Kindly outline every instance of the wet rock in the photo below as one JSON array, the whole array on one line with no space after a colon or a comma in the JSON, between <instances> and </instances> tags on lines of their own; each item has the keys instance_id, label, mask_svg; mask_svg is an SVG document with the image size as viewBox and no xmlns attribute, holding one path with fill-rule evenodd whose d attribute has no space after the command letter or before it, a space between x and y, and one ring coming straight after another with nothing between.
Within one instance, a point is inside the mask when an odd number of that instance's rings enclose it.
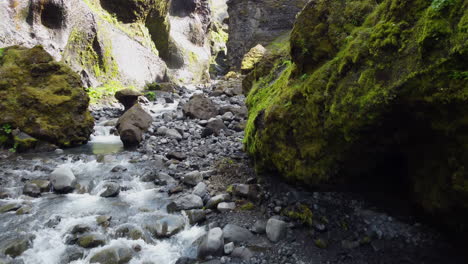
<instances>
[{"instance_id":1,"label":"wet rock","mask_svg":"<svg viewBox=\"0 0 468 264\"><path fill-rule=\"evenodd\" d=\"M17 203L11 203L9 204L5 204L7 205L0 206L0 214L3 213L5 213L15 211L19 209L20 207L21 209L21 204Z\"/></svg>"},{"instance_id":2,"label":"wet rock","mask_svg":"<svg viewBox=\"0 0 468 264\"><path fill-rule=\"evenodd\" d=\"M178 181L174 179L174 178L167 174L162 172L160 172L159 174L158 172L157 179L162 184L170 185L177 184L178 184Z\"/></svg>"},{"instance_id":3,"label":"wet rock","mask_svg":"<svg viewBox=\"0 0 468 264\"><path fill-rule=\"evenodd\" d=\"M70 234L74 235L78 234L82 234L88 232L92 230L91 226L84 224L78 224L74 226L70 232Z\"/></svg>"},{"instance_id":4,"label":"wet rock","mask_svg":"<svg viewBox=\"0 0 468 264\"><path fill-rule=\"evenodd\" d=\"M201 94L197 94L192 96L190 100L183 106L183 111L186 116L193 118L207 120L211 118L216 116L218 113L216 106L212 100Z\"/></svg>"},{"instance_id":5,"label":"wet rock","mask_svg":"<svg viewBox=\"0 0 468 264\"><path fill-rule=\"evenodd\" d=\"M223 232L225 241L230 242L244 242L252 240L254 236L250 231L245 228L235 225L231 224L227 224L223 229Z\"/></svg>"},{"instance_id":6,"label":"wet rock","mask_svg":"<svg viewBox=\"0 0 468 264\"><path fill-rule=\"evenodd\" d=\"M266 229L267 221L263 220L257 220L254 225L252 231L258 234L262 234L266 233Z\"/></svg>"},{"instance_id":7,"label":"wet rock","mask_svg":"<svg viewBox=\"0 0 468 264\"><path fill-rule=\"evenodd\" d=\"M39 186L36 185L31 183L26 183L23 188L23 194L32 197L38 197L41 195L41 191L39 187Z\"/></svg>"},{"instance_id":8,"label":"wet rock","mask_svg":"<svg viewBox=\"0 0 468 264\"><path fill-rule=\"evenodd\" d=\"M234 250L235 247L234 242L231 242L224 245L224 253L227 255L231 254Z\"/></svg>"},{"instance_id":9,"label":"wet rock","mask_svg":"<svg viewBox=\"0 0 468 264\"><path fill-rule=\"evenodd\" d=\"M119 195L120 191L121 188L119 184L114 182L108 182L103 184L104 191L101 193L100 194L101 197L109 198L110 197L115 197Z\"/></svg>"},{"instance_id":10,"label":"wet rock","mask_svg":"<svg viewBox=\"0 0 468 264\"><path fill-rule=\"evenodd\" d=\"M117 91L115 94L115 98L124 106L125 110L126 111L131 108L137 103L138 99L138 97L142 96L142 94L136 91L129 89L125 89L123 90Z\"/></svg>"},{"instance_id":11,"label":"wet rock","mask_svg":"<svg viewBox=\"0 0 468 264\"><path fill-rule=\"evenodd\" d=\"M45 223L45 225L46 227L51 228L55 228L61 221L62 217L57 215L53 216Z\"/></svg>"},{"instance_id":12,"label":"wet rock","mask_svg":"<svg viewBox=\"0 0 468 264\"><path fill-rule=\"evenodd\" d=\"M133 252L131 248L127 246L122 244L123 245L118 245L105 248L98 251L90 258L90 263L109 264L123 264L127 263L131 260L133 256Z\"/></svg>"},{"instance_id":13,"label":"wet rock","mask_svg":"<svg viewBox=\"0 0 468 264\"><path fill-rule=\"evenodd\" d=\"M166 137L171 138L178 140L181 140L183 138L181 134L175 129L167 129L164 134Z\"/></svg>"},{"instance_id":14,"label":"wet rock","mask_svg":"<svg viewBox=\"0 0 468 264\"><path fill-rule=\"evenodd\" d=\"M283 221L277 219L271 218L270 218L267 223L266 228L266 233L269 240L273 242L277 242L286 236L287 230L287 224Z\"/></svg>"},{"instance_id":15,"label":"wet rock","mask_svg":"<svg viewBox=\"0 0 468 264\"><path fill-rule=\"evenodd\" d=\"M201 173L198 171L193 171L193 172L186 173L182 179L182 182L188 185L195 186L199 183L203 181L203 177Z\"/></svg>"},{"instance_id":16,"label":"wet rock","mask_svg":"<svg viewBox=\"0 0 468 264\"><path fill-rule=\"evenodd\" d=\"M231 255L233 258L237 258L241 259L245 261L249 261L254 255L248 248L242 247L237 247L239 248L235 248L231 254Z\"/></svg>"},{"instance_id":17,"label":"wet rock","mask_svg":"<svg viewBox=\"0 0 468 264\"><path fill-rule=\"evenodd\" d=\"M32 236L30 237L25 237L16 239L8 243L4 250L5 255L15 258L19 256L25 251L30 248L32 244L31 242L34 237Z\"/></svg>"},{"instance_id":18,"label":"wet rock","mask_svg":"<svg viewBox=\"0 0 468 264\"><path fill-rule=\"evenodd\" d=\"M105 245L106 243L106 237L103 235L96 233L92 234L87 234L79 237L77 241L77 243L80 247L87 248L93 248Z\"/></svg>"},{"instance_id":19,"label":"wet rock","mask_svg":"<svg viewBox=\"0 0 468 264\"><path fill-rule=\"evenodd\" d=\"M60 167L56 169L50 174L49 178L55 192L62 193L66 193L71 192L75 188L76 180L75 176L72 171L68 168L64 167Z\"/></svg>"},{"instance_id":20,"label":"wet rock","mask_svg":"<svg viewBox=\"0 0 468 264\"><path fill-rule=\"evenodd\" d=\"M117 227L115 233L116 237L128 238L129 239L134 240L143 239L144 237L144 230L139 227L135 225L131 224L124 224Z\"/></svg>"},{"instance_id":21,"label":"wet rock","mask_svg":"<svg viewBox=\"0 0 468 264\"><path fill-rule=\"evenodd\" d=\"M159 238L167 238L172 236L183 230L185 225L184 218L180 216L172 215L165 215L167 216L162 216L148 222L146 222L144 228L150 232L154 237Z\"/></svg>"},{"instance_id":22,"label":"wet rock","mask_svg":"<svg viewBox=\"0 0 468 264\"><path fill-rule=\"evenodd\" d=\"M225 203L227 202L222 202L217 205L217 210L221 212L225 212L232 211L236 208L236 204L233 202Z\"/></svg>"},{"instance_id":23,"label":"wet rock","mask_svg":"<svg viewBox=\"0 0 468 264\"><path fill-rule=\"evenodd\" d=\"M218 195L217 195L208 200L207 204L206 205L207 208L212 209L216 208L219 203L229 201L231 197L230 196L229 194L220 194Z\"/></svg>"},{"instance_id":24,"label":"wet rock","mask_svg":"<svg viewBox=\"0 0 468 264\"><path fill-rule=\"evenodd\" d=\"M207 194L207 185L203 182L199 182L194 188L192 192L192 194L194 194L202 198Z\"/></svg>"},{"instance_id":25,"label":"wet rock","mask_svg":"<svg viewBox=\"0 0 468 264\"><path fill-rule=\"evenodd\" d=\"M32 207L28 205L25 205L23 206L19 209L16 211L16 215L20 215L29 214L31 213L33 208Z\"/></svg>"},{"instance_id":26,"label":"wet rock","mask_svg":"<svg viewBox=\"0 0 468 264\"><path fill-rule=\"evenodd\" d=\"M147 131L150 126L152 122L152 117L138 104L136 104L123 114L119 119L116 127L119 133L121 139L123 143L126 148L131 148L139 145L143 138L143 133Z\"/></svg>"},{"instance_id":27,"label":"wet rock","mask_svg":"<svg viewBox=\"0 0 468 264\"><path fill-rule=\"evenodd\" d=\"M189 220L189 223L192 225L203 222L206 218L206 214L205 210L199 209L195 209L186 211L185 212Z\"/></svg>"},{"instance_id":28,"label":"wet rock","mask_svg":"<svg viewBox=\"0 0 468 264\"><path fill-rule=\"evenodd\" d=\"M218 227L219 228L214 228L209 230L207 234L204 238L201 244L198 249L198 257L201 259L207 258L209 256L221 256L223 253L224 246L224 242L223 231Z\"/></svg>"},{"instance_id":29,"label":"wet rock","mask_svg":"<svg viewBox=\"0 0 468 264\"><path fill-rule=\"evenodd\" d=\"M112 216L109 216L103 215L101 216L97 216L96 218L96 222L99 226L108 227L110 224L110 222L112 218Z\"/></svg>"},{"instance_id":30,"label":"wet rock","mask_svg":"<svg viewBox=\"0 0 468 264\"><path fill-rule=\"evenodd\" d=\"M203 202L201 198L199 196L191 194L187 194L182 196L175 199L174 201L167 205L167 211L170 213L183 210L198 209L203 207Z\"/></svg>"},{"instance_id":31,"label":"wet rock","mask_svg":"<svg viewBox=\"0 0 468 264\"><path fill-rule=\"evenodd\" d=\"M38 186L41 192L46 192L50 191L50 185L51 187L50 181L46 180L32 180L28 182L31 184L33 184Z\"/></svg>"},{"instance_id":32,"label":"wet rock","mask_svg":"<svg viewBox=\"0 0 468 264\"><path fill-rule=\"evenodd\" d=\"M116 173L117 173L120 172L118 173L124 172L128 170L127 168L121 165L119 165L115 166L114 168L112 168L111 172Z\"/></svg>"},{"instance_id":33,"label":"wet rock","mask_svg":"<svg viewBox=\"0 0 468 264\"><path fill-rule=\"evenodd\" d=\"M187 155L185 153L179 152L171 152L166 155L166 157L169 159L175 159L181 161L185 160L186 158L187 160Z\"/></svg>"},{"instance_id":34,"label":"wet rock","mask_svg":"<svg viewBox=\"0 0 468 264\"><path fill-rule=\"evenodd\" d=\"M63 264L64 263L69 263L76 260L82 259L84 256L84 250L78 247L74 246L71 246L67 247L61 258Z\"/></svg>"},{"instance_id":35,"label":"wet rock","mask_svg":"<svg viewBox=\"0 0 468 264\"><path fill-rule=\"evenodd\" d=\"M195 259L193 259L185 257L182 257L178 259L175 264L193 264L197 263L197 260Z\"/></svg>"}]
</instances>

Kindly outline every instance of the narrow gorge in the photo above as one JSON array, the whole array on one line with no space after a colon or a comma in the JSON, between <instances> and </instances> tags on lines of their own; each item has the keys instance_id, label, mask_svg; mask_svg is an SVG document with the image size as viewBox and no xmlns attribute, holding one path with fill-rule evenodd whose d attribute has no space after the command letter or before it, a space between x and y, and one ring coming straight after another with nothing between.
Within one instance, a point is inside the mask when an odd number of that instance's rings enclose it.
<instances>
[{"instance_id":1,"label":"narrow gorge","mask_svg":"<svg viewBox=\"0 0 468 264\"><path fill-rule=\"evenodd\" d=\"M468 0L33 0L0 0L0 264L320 264L467 263L468 221L468 141L467 134L468 94Z\"/></svg>"}]
</instances>

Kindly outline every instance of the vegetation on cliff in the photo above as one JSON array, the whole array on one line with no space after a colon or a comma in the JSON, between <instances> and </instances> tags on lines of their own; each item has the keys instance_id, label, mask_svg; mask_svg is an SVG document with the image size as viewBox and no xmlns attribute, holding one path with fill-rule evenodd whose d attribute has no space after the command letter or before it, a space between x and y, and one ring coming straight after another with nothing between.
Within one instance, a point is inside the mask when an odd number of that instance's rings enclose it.
<instances>
[{"instance_id":1,"label":"vegetation on cliff","mask_svg":"<svg viewBox=\"0 0 468 264\"><path fill-rule=\"evenodd\" d=\"M457 228L467 230L463 215L468 215L468 177L467 173L468 139L465 132L468 128L468 89L468 2L462 0L404 1L396 0L372 1L365 0L341 1L314 0L309 3L298 17L290 39L290 60L275 60L271 71L262 78L256 77L247 100L250 109L245 142L247 151L253 156L258 170L274 170L293 181L301 181L310 184L333 183L404 178L415 201L427 211L444 215L444 220ZM462 212L453 218L451 213Z\"/></svg>"}]
</instances>

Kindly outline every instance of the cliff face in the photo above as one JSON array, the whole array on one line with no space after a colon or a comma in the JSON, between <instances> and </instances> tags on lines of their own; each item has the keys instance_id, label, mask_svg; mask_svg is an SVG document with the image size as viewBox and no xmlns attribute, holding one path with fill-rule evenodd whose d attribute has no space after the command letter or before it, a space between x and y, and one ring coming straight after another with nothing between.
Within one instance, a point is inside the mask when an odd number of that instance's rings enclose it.
<instances>
[{"instance_id":1,"label":"cliff face","mask_svg":"<svg viewBox=\"0 0 468 264\"><path fill-rule=\"evenodd\" d=\"M116 1L104 0L34 0L28 1L11 0L0 2L0 16L5 19L0 20L0 46L20 45L30 47L41 44L56 60L62 60L81 76L86 87L117 87L129 86L142 87L147 83L171 78L179 82L200 81L206 79L206 73L209 66L209 50L207 28L210 22L209 8L204 0L191 1L193 8L186 10L187 6L179 3L183 1L147 0L120 0ZM174 78L183 70L185 78ZM195 58L194 53L208 55ZM169 57L170 52L176 54L176 58ZM179 58L178 64L173 63Z\"/></svg>"},{"instance_id":2,"label":"cliff face","mask_svg":"<svg viewBox=\"0 0 468 264\"><path fill-rule=\"evenodd\" d=\"M290 60L280 59L273 62L265 60L256 68L273 69L263 76L252 78L253 86L248 96L249 118L246 130L246 148L255 160L258 170L278 172L289 180L313 184L330 184L368 181L394 184L408 190L413 200L427 212L441 216L441 220L456 230L467 231L468 207L467 138L468 89L468 2L460 0L446 1L368 1L364 0L344 1L313 0L309 3L298 17L289 41L282 46L290 45Z\"/></svg>"},{"instance_id":3,"label":"cliff face","mask_svg":"<svg viewBox=\"0 0 468 264\"><path fill-rule=\"evenodd\" d=\"M229 25L229 39L227 44L228 52L228 62L232 68L239 70L243 56L252 48L258 44L266 45L292 28L296 15L304 6L309 0L232 0L228 1Z\"/></svg>"}]
</instances>

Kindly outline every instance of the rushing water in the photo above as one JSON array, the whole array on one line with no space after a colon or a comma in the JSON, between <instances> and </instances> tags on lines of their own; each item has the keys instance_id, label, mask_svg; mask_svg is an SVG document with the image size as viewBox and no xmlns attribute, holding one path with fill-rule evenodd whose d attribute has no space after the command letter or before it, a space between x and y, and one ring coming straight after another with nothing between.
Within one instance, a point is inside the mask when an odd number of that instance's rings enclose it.
<instances>
[{"instance_id":1,"label":"rushing water","mask_svg":"<svg viewBox=\"0 0 468 264\"><path fill-rule=\"evenodd\" d=\"M140 181L140 176L146 172L154 169L152 161L139 161L141 154L134 152L125 152L120 138L111 133L112 127L100 121L95 128L95 132L87 145L78 148L67 150L62 155L51 153L25 156L21 159L0 161L6 183L3 188L12 193L11 198L0 200L0 206L11 203L29 205L32 209L29 214L18 215L13 212L0 214L0 248L13 239L22 235L34 235L32 246L19 257L27 264L45 264L64 263L63 257L68 248L73 247L67 244L67 237L74 226L81 223L90 226L94 233L105 235L107 242L105 246L92 249L85 249L83 258L71 263L88 263L94 253L105 248L116 247L140 248L129 263L175 263L180 256L195 256L195 247L193 243L205 233L204 227L190 226L187 221L183 231L168 239L155 239L150 236L146 239L132 240L116 237L116 229L121 225L130 224L142 227L149 221L158 217L168 217L165 207L169 201L167 192L160 191L161 186ZM68 167L74 172L80 187L74 193L63 195L52 193L44 193L38 199L22 195L22 180L47 179L51 169L57 167ZM117 181L121 187L120 196L113 198L104 198L99 195L103 190L102 184L107 181ZM153 104L146 108L155 117L165 112L177 110L177 102L170 104ZM112 216L111 225L107 227L99 226L96 221L97 216ZM126 171L116 173L110 171L117 165L125 167ZM50 221L58 217L62 219L56 226L50 225ZM49 168L49 170L36 169L41 166Z\"/></svg>"}]
</instances>

